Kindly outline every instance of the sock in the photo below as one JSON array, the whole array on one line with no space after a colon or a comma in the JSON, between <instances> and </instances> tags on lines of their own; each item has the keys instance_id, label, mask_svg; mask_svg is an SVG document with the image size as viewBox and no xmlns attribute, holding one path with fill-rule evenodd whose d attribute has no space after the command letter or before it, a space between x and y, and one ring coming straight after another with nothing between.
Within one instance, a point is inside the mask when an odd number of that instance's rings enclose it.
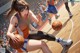
<instances>
[{"instance_id":1,"label":"sock","mask_svg":"<svg viewBox=\"0 0 80 53\"><path fill-rule=\"evenodd\" d=\"M60 38L57 38L57 36L55 41L58 42L59 42L63 39Z\"/></svg>"}]
</instances>

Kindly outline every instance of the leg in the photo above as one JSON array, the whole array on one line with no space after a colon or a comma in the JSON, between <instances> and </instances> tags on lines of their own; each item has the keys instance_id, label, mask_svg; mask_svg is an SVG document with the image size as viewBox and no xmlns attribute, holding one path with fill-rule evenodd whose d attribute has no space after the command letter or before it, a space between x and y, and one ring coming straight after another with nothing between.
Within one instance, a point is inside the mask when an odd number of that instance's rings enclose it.
<instances>
[{"instance_id":1,"label":"leg","mask_svg":"<svg viewBox=\"0 0 80 53\"><path fill-rule=\"evenodd\" d=\"M50 24L51 24L51 19L53 16L54 15L56 14L56 16L58 12L56 7L53 5L48 5L47 11L49 14L50 12L49 17L48 19ZM57 15L55 19L59 17Z\"/></svg>"},{"instance_id":2,"label":"leg","mask_svg":"<svg viewBox=\"0 0 80 53\"><path fill-rule=\"evenodd\" d=\"M57 20L60 15L59 14L55 14L55 17Z\"/></svg>"},{"instance_id":3,"label":"leg","mask_svg":"<svg viewBox=\"0 0 80 53\"><path fill-rule=\"evenodd\" d=\"M69 5L68 7L68 2L65 2L65 7L68 12L70 12Z\"/></svg>"},{"instance_id":4,"label":"leg","mask_svg":"<svg viewBox=\"0 0 80 53\"><path fill-rule=\"evenodd\" d=\"M54 37L50 37L53 35L45 33L41 31L32 31L34 32L30 33L28 39L34 39L38 40L45 39L53 41L55 41L56 38L53 36Z\"/></svg>"},{"instance_id":5,"label":"leg","mask_svg":"<svg viewBox=\"0 0 80 53\"><path fill-rule=\"evenodd\" d=\"M49 49L45 42L37 40L29 40L27 46L27 51L31 51L35 50L40 49L44 52L42 53L52 53Z\"/></svg>"},{"instance_id":6,"label":"leg","mask_svg":"<svg viewBox=\"0 0 80 53\"><path fill-rule=\"evenodd\" d=\"M46 39L52 41L56 41L61 44L63 48L62 53L67 52L70 47L72 44L73 43L71 39L67 40L64 40L60 38L57 38L53 36L50 34L45 33L41 31L35 31L37 32L32 32L34 33L30 34L28 38L31 39L35 39L39 40L42 39Z\"/></svg>"},{"instance_id":7,"label":"leg","mask_svg":"<svg viewBox=\"0 0 80 53\"><path fill-rule=\"evenodd\" d=\"M72 17L72 12L71 14L70 9L68 5L68 2L65 2L65 7L69 14L70 18Z\"/></svg>"}]
</instances>

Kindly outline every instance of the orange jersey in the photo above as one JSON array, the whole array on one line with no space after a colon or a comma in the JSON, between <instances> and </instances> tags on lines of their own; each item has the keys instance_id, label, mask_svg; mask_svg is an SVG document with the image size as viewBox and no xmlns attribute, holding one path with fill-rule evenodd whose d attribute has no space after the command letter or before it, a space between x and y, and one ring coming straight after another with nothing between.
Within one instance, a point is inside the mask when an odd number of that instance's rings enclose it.
<instances>
[{"instance_id":1,"label":"orange jersey","mask_svg":"<svg viewBox=\"0 0 80 53\"><path fill-rule=\"evenodd\" d=\"M23 30L21 30L23 34L23 37L26 39L28 37L29 33L29 28L27 27ZM18 30L16 30L15 34L19 34Z\"/></svg>"},{"instance_id":2,"label":"orange jersey","mask_svg":"<svg viewBox=\"0 0 80 53\"><path fill-rule=\"evenodd\" d=\"M21 32L22 34L23 32L23 37L26 39L28 37L29 33L29 26L28 26L30 21L29 18L29 16L27 20L27 24L26 28L22 30L20 28ZM18 20L18 22L20 22L20 18L18 14L15 15ZM15 34L19 34L17 27L19 27L17 23L16 30Z\"/></svg>"},{"instance_id":3,"label":"orange jersey","mask_svg":"<svg viewBox=\"0 0 80 53\"><path fill-rule=\"evenodd\" d=\"M49 0L46 2L50 5L54 5L54 0Z\"/></svg>"}]
</instances>

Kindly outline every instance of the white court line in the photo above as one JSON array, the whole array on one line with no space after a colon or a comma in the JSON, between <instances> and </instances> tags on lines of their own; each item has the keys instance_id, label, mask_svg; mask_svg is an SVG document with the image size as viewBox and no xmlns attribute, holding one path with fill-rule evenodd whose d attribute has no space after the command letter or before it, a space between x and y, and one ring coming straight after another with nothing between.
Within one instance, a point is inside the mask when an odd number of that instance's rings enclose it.
<instances>
[{"instance_id":1,"label":"white court line","mask_svg":"<svg viewBox=\"0 0 80 53\"><path fill-rule=\"evenodd\" d=\"M12 1L9 1L9 2L1 7L0 8L0 14L1 14L10 8L11 6Z\"/></svg>"},{"instance_id":2,"label":"white court line","mask_svg":"<svg viewBox=\"0 0 80 53\"><path fill-rule=\"evenodd\" d=\"M72 26L70 34L68 39L71 39L72 34L74 25L74 23L72 19L70 19L70 20L72 24ZM52 47L54 46L49 46Z\"/></svg>"},{"instance_id":3,"label":"white court line","mask_svg":"<svg viewBox=\"0 0 80 53\"><path fill-rule=\"evenodd\" d=\"M72 26L70 34L68 39L70 39L72 35L74 24L72 19L70 19L70 20L72 24Z\"/></svg>"},{"instance_id":4,"label":"white court line","mask_svg":"<svg viewBox=\"0 0 80 53\"><path fill-rule=\"evenodd\" d=\"M72 24L72 28L69 36L69 40L71 37L74 25L73 20L71 18L70 20ZM80 40L78 41L74 44L71 46L69 50L70 50L75 46L80 43ZM52 47L54 46L49 46Z\"/></svg>"},{"instance_id":5,"label":"white court line","mask_svg":"<svg viewBox=\"0 0 80 53\"><path fill-rule=\"evenodd\" d=\"M69 50L71 49L79 43L80 43L80 40L78 41L73 45L71 46Z\"/></svg>"}]
</instances>

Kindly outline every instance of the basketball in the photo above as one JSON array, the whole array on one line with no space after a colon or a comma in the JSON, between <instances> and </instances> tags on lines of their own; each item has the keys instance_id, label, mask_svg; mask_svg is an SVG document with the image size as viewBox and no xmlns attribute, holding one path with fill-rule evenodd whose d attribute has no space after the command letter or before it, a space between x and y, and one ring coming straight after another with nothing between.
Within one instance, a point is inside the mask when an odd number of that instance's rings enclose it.
<instances>
[{"instance_id":1,"label":"basketball","mask_svg":"<svg viewBox=\"0 0 80 53\"><path fill-rule=\"evenodd\" d=\"M62 26L62 25L61 21L57 20L58 21L54 21L52 24L52 28L57 31L61 30Z\"/></svg>"},{"instance_id":2,"label":"basketball","mask_svg":"<svg viewBox=\"0 0 80 53\"><path fill-rule=\"evenodd\" d=\"M24 39L21 35L17 34L14 35L19 39L19 43L14 43L11 38L9 41L9 43L12 48L17 49L21 48L22 47L24 43Z\"/></svg>"}]
</instances>

